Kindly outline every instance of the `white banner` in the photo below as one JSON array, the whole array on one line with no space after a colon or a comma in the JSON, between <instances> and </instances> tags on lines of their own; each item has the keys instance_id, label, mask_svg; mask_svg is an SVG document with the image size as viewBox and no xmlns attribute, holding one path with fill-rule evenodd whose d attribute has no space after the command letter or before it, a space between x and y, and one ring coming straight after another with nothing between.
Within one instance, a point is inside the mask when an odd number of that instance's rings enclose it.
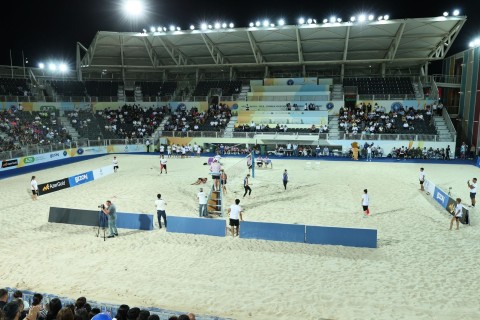
<instances>
[{"instance_id":1,"label":"white banner","mask_svg":"<svg viewBox=\"0 0 480 320\"><path fill-rule=\"evenodd\" d=\"M432 198L434 195L434 193L436 186L434 183L426 179L425 178L424 184L424 188L430 195Z\"/></svg>"},{"instance_id":2,"label":"white banner","mask_svg":"<svg viewBox=\"0 0 480 320\"><path fill-rule=\"evenodd\" d=\"M109 165L111 166L107 166L97 169L93 170L93 174L94 180L96 180L102 178L106 176L114 173L113 166L114 165Z\"/></svg>"}]
</instances>

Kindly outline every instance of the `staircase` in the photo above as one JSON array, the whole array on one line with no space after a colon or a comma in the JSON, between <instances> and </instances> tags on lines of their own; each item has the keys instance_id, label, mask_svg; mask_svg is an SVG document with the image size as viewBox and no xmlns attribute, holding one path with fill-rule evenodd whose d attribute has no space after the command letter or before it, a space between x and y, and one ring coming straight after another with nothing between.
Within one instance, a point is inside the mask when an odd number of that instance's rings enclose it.
<instances>
[{"instance_id":1,"label":"staircase","mask_svg":"<svg viewBox=\"0 0 480 320\"><path fill-rule=\"evenodd\" d=\"M332 89L331 96L331 100L343 100L344 98L344 94L343 85L341 84L334 84Z\"/></svg>"},{"instance_id":2,"label":"staircase","mask_svg":"<svg viewBox=\"0 0 480 320\"><path fill-rule=\"evenodd\" d=\"M454 133L453 133L449 130L444 118L441 116L434 116L433 119L435 127L438 133L439 138L438 141L447 142L454 142Z\"/></svg>"},{"instance_id":3,"label":"staircase","mask_svg":"<svg viewBox=\"0 0 480 320\"><path fill-rule=\"evenodd\" d=\"M134 93L134 101L137 102L143 102L143 96L142 91L140 86L135 86Z\"/></svg>"},{"instance_id":4,"label":"staircase","mask_svg":"<svg viewBox=\"0 0 480 320\"><path fill-rule=\"evenodd\" d=\"M69 133L72 138L72 141L78 141L79 135L76 129L72 127L71 123L70 122L67 117L63 116L61 116L57 119L59 119L62 126L66 128L67 132Z\"/></svg>"},{"instance_id":5,"label":"staircase","mask_svg":"<svg viewBox=\"0 0 480 320\"><path fill-rule=\"evenodd\" d=\"M240 94L238 96L237 100L240 101L247 101L247 95L249 91L250 93L250 86L246 85L242 85Z\"/></svg>"},{"instance_id":6,"label":"staircase","mask_svg":"<svg viewBox=\"0 0 480 320\"><path fill-rule=\"evenodd\" d=\"M162 134L162 131L164 131L164 127L166 123L170 118L170 116L165 116L165 117L159 125L156 130L152 135L152 137L156 138L156 137L160 138Z\"/></svg>"},{"instance_id":7,"label":"staircase","mask_svg":"<svg viewBox=\"0 0 480 320\"><path fill-rule=\"evenodd\" d=\"M237 122L237 116L232 116L229 121L224 131L224 138L233 138L233 134L235 125Z\"/></svg>"},{"instance_id":8,"label":"staircase","mask_svg":"<svg viewBox=\"0 0 480 320\"><path fill-rule=\"evenodd\" d=\"M413 82L413 86L416 99L424 99L423 88L421 82Z\"/></svg>"},{"instance_id":9,"label":"staircase","mask_svg":"<svg viewBox=\"0 0 480 320\"><path fill-rule=\"evenodd\" d=\"M222 201L223 197L222 186L220 186L220 191L215 191L212 185L212 188L209 195L207 203L207 212L209 217L223 217L223 206Z\"/></svg>"},{"instance_id":10,"label":"staircase","mask_svg":"<svg viewBox=\"0 0 480 320\"><path fill-rule=\"evenodd\" d=\"M123 85L119 85L117 90L117 94L118 102L125 102L126 100L125 92L124 87Z\"/></svg>"},{"instance_id":11,"label":"staircase","mask_svg":"<svg viewBox=\"0 0 480 320\"><path fill-rule=\"evenodd\" d=\"M340 139L339 123L337 115L329 115L328 118L328 139L331 140L336 140Z\"/></svg>"}]
</instances>

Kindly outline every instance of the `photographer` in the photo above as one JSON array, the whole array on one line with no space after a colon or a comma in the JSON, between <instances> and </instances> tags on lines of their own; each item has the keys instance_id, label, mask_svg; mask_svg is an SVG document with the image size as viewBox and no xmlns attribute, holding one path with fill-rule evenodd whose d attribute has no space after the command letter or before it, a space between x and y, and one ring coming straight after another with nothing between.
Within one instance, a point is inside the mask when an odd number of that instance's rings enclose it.
<instances>
[{"instance_id":1,"label":"photographer","mask_svg":"<svg viewBox=\"0 0 480 320\"><path fill-rule=\"evenodd\" d=\"M478 179L474 178L472 179L473 183L470 183L470 180L467 181L468 188L470 189L470 193L471 205L473 207L475 207L476 201L475 196L476 198L477 188L477 180Z\"/></svg>"},{"instance_id":2,"label":"photographer","mask_svg":"<svg viewBox=\"0 0 480 320\"><path fill-rule=\"evenodd\" d=\"M118 235L118 234L116 226L116 208L114 204L109 200L107 200L105 205L101 205L101 209L105 215L106 213L108 220L108 226L110 234L107 238L113 238Z\"/></svg>"}]
</instances>

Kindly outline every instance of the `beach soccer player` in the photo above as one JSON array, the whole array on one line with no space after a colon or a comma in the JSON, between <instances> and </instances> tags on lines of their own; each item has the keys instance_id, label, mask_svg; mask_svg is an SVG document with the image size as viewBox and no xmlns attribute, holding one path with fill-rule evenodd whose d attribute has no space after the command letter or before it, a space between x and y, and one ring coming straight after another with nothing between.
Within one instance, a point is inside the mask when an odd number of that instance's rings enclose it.
<instances>
[{"instance_id":1,"label":"beach soccer player","mask_svg":"<svg viewBox=\"0 0 480 320\"><path fill-rule=\"evenodd\" d=\"M365 215L368 216L370 215L369 206L369 197L367 189L364 189L364 194L362 196L362 207Z\"/></svg>"},{"instance_id":2,"label":"beach soccer player","mask_svg":"<svg viewBox=\"0 0 480 320\"><path fill-rule=\"evenodd\" d=\"M475 196L476 198L477 188L477 178L473 178L472 181L472 183L471 184L469 179L467 182L467 184L470 190L470 194L471 204L472 207L475 207L476 201Z\"/></svg>"},{"instance_id":3,"label":"beach soccer player","mask_svg":"<svg viewBox=\"0 0 480 320\"><path fill-rule=\"evenodd\" d=\"M450 226L450 230L452 230L454 220L456 223L456 230L459 230L459 221L462 217L463 213L463 207L461 203L461 199L457 197L455 207L452 213L454 215L451 220Z\"/></svg>"},{"instance_id":4,"label":"beach soccer player","mask_svg":"<svg viewBox=\"0 0 480 320\"><path fill-rule=\"evenodd\" d=\"M112 162L113 166L114 172L118 172L117 171L119 167L118 165L118 161L115 155Z\"/></svg>"},{"instance_id":5,"label":"beach soccer player","mask_svg":"<svg viewBox=\"0 0 480 320\"><path fill-rule=\"evenodd\" d=\"M283 175L283 179L282 177L283 184L285 191L287 190L288 176L287 170L285 168Z\"/></svg>"},{"instance_id":6,"label":"beach soccer player","mask_svg":"<svg viewBox=\"0 0 480 320\"><path fill-rule=\"evenodd\" d=\"M163 172L164 169L166 174L167 174L167 159L165 159L164 155L162 155L160 161L160 171L161 169L160 174L164 173Z\"/></svg>"},{"instance_id":7,"label":"beach soccer player","mask_svg":"<svg viewBox=\"0 0 480 320\"><path fill-rule=\"evenodd\" d=\"M245 192L243 196L244 198L246 195L248 191L249 196L251 195L252 189L250 188L249 177L250 179L250 174L249 175L248 173L244 179L244 188Z\"/></svg>"},{"instance_id":8,"label":"beach soccer player","mask_svg":"<svg viewBox=\"0 0 480 320\"><path fill-rule=\"evenodd\" d=\"M424 191L424 188L425 174L423 166L422 168L420 168L419 176L419 180L421 189L419 190Z\"/></svg>"}]
</instances>

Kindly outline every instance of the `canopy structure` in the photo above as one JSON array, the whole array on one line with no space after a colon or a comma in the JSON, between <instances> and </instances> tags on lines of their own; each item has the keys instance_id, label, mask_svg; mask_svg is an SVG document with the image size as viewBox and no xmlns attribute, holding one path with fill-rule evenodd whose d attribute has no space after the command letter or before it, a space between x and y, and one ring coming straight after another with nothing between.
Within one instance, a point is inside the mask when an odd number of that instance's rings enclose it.
<instances>
[{"instance_id":1,"label":"canopy structure","mask_svg":"<svg viewBox=\"0 0 480 320\"><path fill-rule=\"evenodd\" d=\"M120 74L124 77L129 73L163 72L165 74L180 73L225 72L231 75L241 72L256 72L263 74L292 70L296 70L305 75L315 71L332 70L340 76L351 74L351 70L362 68L375 68L381 75L393 69L416 69L420 73L426 71L429 62L440 60L444 58L466 21L466 16L443 17L356 22L293 25L270 27L257 27L134 33L98 31L88 49L78 42L77 47L77 70L81 69L81 74L100 72L110 72Z\"/></svg>"}]
</instances>

